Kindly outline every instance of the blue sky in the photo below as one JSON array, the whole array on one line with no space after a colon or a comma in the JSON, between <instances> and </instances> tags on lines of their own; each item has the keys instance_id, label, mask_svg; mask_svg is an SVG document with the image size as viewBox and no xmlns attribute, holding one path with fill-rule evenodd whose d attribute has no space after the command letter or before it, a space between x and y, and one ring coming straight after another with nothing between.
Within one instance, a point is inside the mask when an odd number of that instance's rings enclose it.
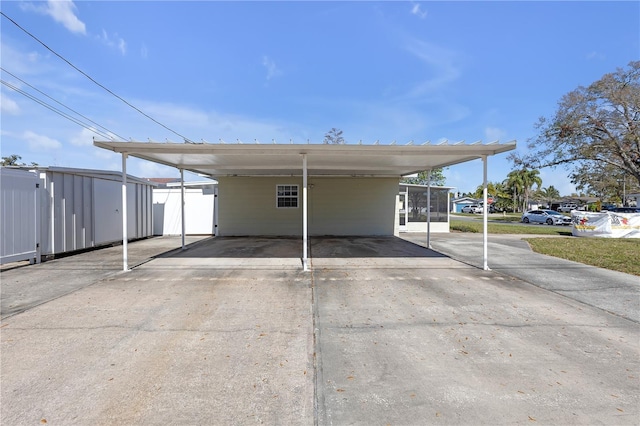
<instances>
[{"instance_id":1,"label":"blue sky","mask_svg":"<svg viewBox=\"0 0 640 426\"><path fill-rule=\"evenodd\" d=\"M552 117L562 95L582 85L586 85L640 57L640 2L574 2L358 2L76 1L1 1L1 11L92 78L163 125L156 124L79 73L7 19L1 18L1 52L2 80L68 113L63 107L31 88L29 84L102 126L101 132L141 141L182 141L181 136L211 142L268 142L321 143L325 133L333 127L342 129L347 143L450 141L518 141L518 150L525 153L527 140L535 135L534 125L540 116ZM3 84L1 88L1 155L19 154L24 162L52 166L120 170L120 156L92 146L93 132L56 114ZM483 180L480 160L446 169L447 184L462 192L473 191ZM127 171L139 177L179 176L177 170L132 159ZM540 170L544 186L554 185L565 196L573 190L564 168ZM512 167L504 154L489 159L489 181L502 181Z\"/></svg>"}]
</instances>

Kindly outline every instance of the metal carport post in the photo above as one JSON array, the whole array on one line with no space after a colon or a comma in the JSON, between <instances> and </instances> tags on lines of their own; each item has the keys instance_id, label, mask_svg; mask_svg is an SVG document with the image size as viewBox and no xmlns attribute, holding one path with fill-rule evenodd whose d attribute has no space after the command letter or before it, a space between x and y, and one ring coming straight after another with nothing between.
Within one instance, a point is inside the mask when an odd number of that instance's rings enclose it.
<instances>
[{"instance_id":1,"label":"metal carport post","mask_svg":"<svg viewBox=\"0 0 640 426\"><path fill-rule=\"evenodd\" d=\"M185 228L186 230L185 223L185 198L184 175L184 169L180 168L181 184L181 239L181 249L185 251Z\"/></svg>"},{"instance_id":2,"label":"metal carport post","mask_svg":"<svg viewBox=\"0 0 640 426\"><path fill-rule=\"evenodd\" d=\"M430 234L431 212L431 176L432 170L428 168L427 173L427 248L431 250L430 238Z\"/></svg>"},{"instance_id":3,"label":"metal carport post","mask_svg":"<svg viewBox=\"0 0 640 426\"><path fill-rule=\"evenodd\" d=\"M127 245L128 241L127 230L128 226L127 213L127 172L126 167L127 153L122 153L122 228L123 242L122 241L123 248L123 271L129 271L128 264L128 247Z\"/></svg>"},{"instance_id":4,"label":"metal carport post","mask_svg":"<svg viewBox=\"0 0 640 426\"><path fill-rule=\"evenodd\" d=\"M303 254L302 258L303 268L304 271L308 271L308 230L307 193L307 156L304 152L302 155L303 165L303 207L303 231Z\"/></svg>"},{"instance_id":5,"label":"metal carport post","mask_svg":"<svg viewBox=\"0 0 640 426\"><path fill-rule=\"evenodd\" d=\"M487 155L482 156L483 166L483 270L490 270L488 263L488 233L487 229L488 207L487 203L488 199L487 188Z\"/></svg>"}]
</instances>

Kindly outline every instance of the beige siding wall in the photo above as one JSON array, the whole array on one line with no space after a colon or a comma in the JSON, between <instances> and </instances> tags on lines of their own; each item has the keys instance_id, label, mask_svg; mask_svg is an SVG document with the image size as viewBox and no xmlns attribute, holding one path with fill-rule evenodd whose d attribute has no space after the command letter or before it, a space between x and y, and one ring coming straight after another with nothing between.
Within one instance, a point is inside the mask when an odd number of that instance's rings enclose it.
<instances>
[{"instance_id":1,"label":"beige siding wall","mask_svg":"<svg viewBox=\"0 0 640 426\"><path fill-rule=\"evenodd\" d=\"M271 235L283 236L302 235L302 178L280 177L219 177L218 182L218 205L219 209L218 218L218 231L221 236ZM300 188L300 202L298 208L276 208L276 188L277 184L297 184Z\"/></svg>"},{"instance_id":2,"label":"beige siding wall","mask_svg":"<svg viewBox=\"0 0 640 426\"><path fill-rule=\"evenodd\" d=\"M398 178L326 178L310 177L308 181L309 185L308 207L309 235L394 235L395 201L398 190ZM302 179L298 177L227 177L218 179L219 185L219 235L226 236L259 235L297 236L302 235ZM300 194L298 208L276 208L276 188L277 184L298 184Z\"/></svg>"},{"instance_id":3,"label":"beige siding wall","mask_svg":"<svg viewBox=\"0 0 640 426\"><path fill-rule=\"evenodd\" d=\"M393 235L395 218L395 201L398 190L399 179L389 178L313 178L308 181L314 187L310 189L309 210L309 234L314 235Z\"/></svg>"}]
</instances>

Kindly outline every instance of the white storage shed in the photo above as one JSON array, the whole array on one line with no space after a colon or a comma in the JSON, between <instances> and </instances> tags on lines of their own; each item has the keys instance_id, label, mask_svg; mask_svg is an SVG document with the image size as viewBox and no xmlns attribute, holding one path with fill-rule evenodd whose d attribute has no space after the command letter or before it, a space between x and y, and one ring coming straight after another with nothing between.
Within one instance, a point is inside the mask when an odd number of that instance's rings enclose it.
<instances>
[{"instance_id":1,"label":"white storage shed","mask_svg":"<svg viewBox=\"0 0 640 426\"><path fill-rule=\"evenodd\" d=\"M54 167L35 167L23 166L11 169L20 169L36 173L39 181L39 231L38 240L41 256L54 255L91 248L122 241L122 205L122 172ZM129 240L153 236L152 205L152 183L132 176L127 176L127 224ZM3 209L20 209L17 204L3 206Z\"/></svg>"},{"instance_id":2,"label":"white storage shed","mask_svg":"<svg viewBox=\"0 0 640 426\"><path fill-rule=\"evenodd\" d=\"M39 229L40 219L37 213L39 209L39 181L37 173L0 167L0 186L1 190L0 205L1 212L0 243L0 264L28 260L32 262L39 262Z\"/></svg>"}]
</instances>

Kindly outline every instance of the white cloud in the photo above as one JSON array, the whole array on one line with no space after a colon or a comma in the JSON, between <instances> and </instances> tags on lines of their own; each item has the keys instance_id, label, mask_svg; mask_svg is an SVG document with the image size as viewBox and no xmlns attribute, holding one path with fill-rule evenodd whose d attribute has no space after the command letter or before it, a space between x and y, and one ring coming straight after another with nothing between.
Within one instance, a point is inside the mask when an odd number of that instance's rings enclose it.
<instances>
[{"instance_id":1,"label":"white cloud","mask_svg":"<svg viewBox=\"0 0 640 426\"><path fill-rule=\"evenodd\" d=\"M486 127L484 131L486 141L488 142L499 141L504 138L507 134L505 130L499 128L493 127Z\"/></svg>"},{"instance_id":2,"label":"white cloud","mask_svg":"<svg viewBox=\"0 0 640 426\"><path fill-rule=\"evenodd\" d=\"M123 56L126 55L127 50L127 46L126 41L122 38L116 33L111 36L103 29L101 34L96 37L107 46L111 48L118 49Z\"/></svg>"},{"instance_id":3,"label":"white cloud","mask_svg":"<svg viewBox=\"0 0 640 426\"><path fill-rule=\"evenodd\" d=\"M134 164L133 160L131 166L128 170L130 169L133 174L139 177L172 177L179 176L179 171L175 168L148 161L140 160Z\"/></svg>"},{"instance_id":4,"label":"white cloud","mask_svg":"<svg viewBox=\"0 0 640 426\"><path fill-rule=\"evenodd\" d=\"M412 6L411 14L415 15L421 19L423 19L427 17L428 13L427 11L422 11L421 6L419 3L413 3L413 8Z\"/></svg>"},{"instance_id":5,"label":"white cloud","mask_svg":"<svg viewBox=\"0 0 640 426\"><path fill-rule=\"evenodd\" d=\"M264 57L263 55L262 65L266 68L267 72L267 77L266 75L267 80L270 80L275 77L282 75L282 71L277 67L275 63L272 59L265 55Z\"/></svg>"},{"instance_id":6,"label":"white cloud","mask_svg":"<svg viewBox=\"0 0 640 426\"><path fill-rule=\"evenodd\" d=\"M143 59L147 59L148 57L148 49L146 45L144 44L143 43L140 49L140 55Z\"/></svg>"},{"instance_id":7,"label":"white cloud","mask_svg":"<svg viewBox=\"0 0 640 426\"><path fill-rule=\"evenodd\" d=\"M461 73L459 67L455 64L456 56L454 52L429 42L414 39L409 42L405 48L412 54L426 65L431 71L432 77L417 84L405 95L412 98L420 97L443 89L460 77Z\"/></svg>"},{"instance_id":8,"label":"white cloud","mask_svg":"<svg viewBox=\"0 0 640 426\"><path fill-rule=\"evenodd\" d=\"M121 164L116 163L119 158L121 161L121 155L108 150L96 147L93 152L95 157L102 161L106 164L109 164L108 169L113 170L118 170L119 166L121 169ZM99 167L108 167L103 165ZM111 161L111 163L108 163L107 160Z\"/></svg>"},{"instance_id":9,"label":"white cloud","mask_svg":"<svg viewBox=\"0 0 640 426\"><path fill-rule=\"evenodd\" d=\"M21 76L38 74L51 68L41 60L44 57L35 52L22 51L22 50L4 42L0 43L0 49L2 52L2 67L13 73Z\"/></svg>"},{"instance_id":10,"label":"white cloud","mask_svg":"<svg viewBox=\"0 0 640 426\"><path fill-rule=\"evenodd\" d=\"M123 56L124 55L126 54L126 43L123 38L119 38L118 44L118 48L121 52Z\"/></svg>"},{"instance_id":11,"label":"white cloud","mask_svg":"<svg viewBox=\"0 0 640 426\"><path fill-rule=\"evenodd\" d=\"M199 127L206 126L209 120L208 115L203 111L185 106L169 103L148 103L144 101L133 101L134 105L141 105L140 109L150 116L171 128L178 127L182 128L193 127ZM178 128L174 128L179 132Z\"/></svg>"},{"instance_id":12,"label":"white cloud","mask_svg":"<svg viewBox=\"0 0 640 426\"><path fill-rule=\"evenodd\" d=\"M590 51L586 56L587 59L590 60L603 60L606 58L604 54L600 52L594 51Z\"/></svg>"},{"instance_id":13,"label":"white cloud","mask_svg":"<svg viewBox=\"0 0 640 426\"><path fill-rule=\"evenodd\" d=\"M24 131L21 138L26 141L31 151L52 150L60 149L62 145L58 140L42 135L37 134L31 131Z\"/></svg>"},{"instance_id":14,"label":"white cloud","mask_svg":"<svg viewBox=\"0 0 640 426\"><path fill-rule=\"evenodd\" d=\"M35 4L31 3L25 3L21 4L22 10L32 11L52 17L55 21L62 24L66 28L73 33L86 34L86 26L76 15L77 8L72 0L48 0L46 5Z\"/></svg>"},{"instance_id":15,"label":"white cloud","mask_svg":"<svg viewBox=\"0 0 640 426\"><path fill-rule=\"evenodd\" d=\"M79 132L73 137L72 137L70 141L72 145L77 146L93 146L93 138L94 136L101 140L105 139L94 132L95 131L88 129L84 128Z\"/></svg>"},{"instance_id":16,"label":"white cloud","mask_svg":"<svg viewBox=\"0 0 640 426\"><path fill-rule=\"evenodd\" d=\"M16 115L20 115L20 108L16 101L1 93L0 94L0 110L3 114Z\"/></svg>"}]
</instances>

